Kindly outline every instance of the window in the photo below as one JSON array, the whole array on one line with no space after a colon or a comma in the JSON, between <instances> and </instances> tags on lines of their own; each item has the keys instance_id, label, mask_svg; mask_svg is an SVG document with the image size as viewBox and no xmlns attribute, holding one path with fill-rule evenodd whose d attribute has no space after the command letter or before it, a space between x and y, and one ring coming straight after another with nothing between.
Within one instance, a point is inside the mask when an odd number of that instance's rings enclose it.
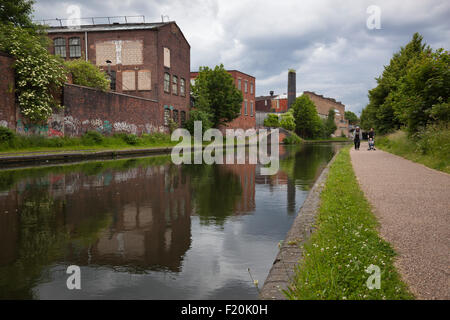
<instances>
[{"instance_id":1,"label":"window","mask_svg":"<svg viewBox=\"0 0 450 320\"><path fill-rule=\"evenodd\" d=\"M184 125L186 121L186 113L185 111L181 111L180 116L181 121L181 125Z\"/></svg>"},{"instance_id":2,"label":"window","mask_svg":"<svg viewBox=\"0 0 450 320\"><path fill-rule=\"evenodd\" d=\"M238 79L238 89L241 90L242 90L241 87L241 79Z\"/></svg>"},{"instance_id":3,"label":"window","mask_svg":"<svg viewBox=\"0 0 450 320\"><path fill-rule=\"evenodd\" d=\"M164 48L164 66L168 68L170 68L170 49L168 48Z\"/></svg>"},{"instance_id":4,"label":"window","mask_svg":"<svg viewBox=\"0 0 450 320\"><path fill-rule=\"evenodd\" d=\"M164 76L164 91L168 93L170 93L170 75L169 73L165 73Z\"/></svg>"},{"instance_id":5,"label":"window","mask_svg":"<svg viewBox=\"0 0 450 320\"><path fill-rule=\"evenodd\" d=\"M55 38L54 41L54 51L55 55L58 55L62 57L62 58L66 58L66 43L64 38Z\"/></svg>"},{"instance_id":6,"label":"window","mask_svg":"<svg viewBox=\"0 0 450 320\"><path fill-rule=\"evenodd\" d=\"M251 83L250 86L250 93L253 94L253 90L254 86L253 88L253 83Z\"/></svg>"},{"instance_id":7,"label":"window","mask_svg":"<svg viewBox=\"0 0 450 320\"><path fill-rule=\"evenodd\" d=\"M250 104L250 116L253 116L253 101L251 101Z\"/></svg>"},{"instance_id":8,"label":"window","mask_svg":"<svg viewBox=\"0 0 450 320\"><path fill-rule=\"evenodd\" d=\"M116 71L114 71L112 70L108 76L110 80L110 89L114 91L116 90Z\"/></svg>"},{"instance_id":9,"label":"window","mask_svg":"<svg viewBox=\"0 0 450 320\"><path fill-rule=\"evenodd\" d=\"M265 100L265 106L267 106L267 104L268 100Z\"/></svg>"},{"instance_id":10,"label":"window","mask_svg":"<svg viewBox=\"0 0 450 320\"><path fill-rule=\"evenodd\" d=\"M177 76L173 76L172 79L172 93L175 95L179 94L178 93L178 80Z\"/></svg>"},{"instance_id":11,"label":"window","mask_svg":"<svg viewBox=\"0 0 450 320\"><path fill-rule=\"evenodd\" d=\"M173 110L173 118L174 122L178 123L178 110Z\"/></svg>"},{"instance_id":12,"label":"window","mask_svg":"<svg viewBox=\"0 0 450 320\"><path fill-rule=\"evenodd\" d=\"M244 82L244 92L247 93L248 91L248 82L246 79Z\"/></svg>"},{"instance_id":13,"label":"window","mask_svg":"<svg viewBox=\"0 0 450 320\"><path fill-rule=\"evenodd\" d=\"M122 90L125 91L132 91L136 90L135 77L135 71L133 70L126 70L122 72Z\"/></svg>"},{"instance_id":14,"label":"window","mask_svg":"<svg viewBox=\"0 0 450 320\"><path fill-rule=\"evenodd\" d=\"M244 100L244 114L247 115L248 115L247 104L247 100Z\"/></svg>"},{"instance_id":15,"label":"window","mask_svg":"<svg viewBox=\"0 0 450 320\"><path fill-rule=\"evenodd\" d=\"M170 117L170 110L167 108L165 108L164 111L164 125L167 126L168 126Z\"/></svg>"},{"instance_id":16,"label":"window","mask_svg":"<svg viewBox=\"0 0 450 320\"><path fill-rule=\"evenodd\" d=\"M180 81L180 94L181 96L185 96L185 79L181 78Z\"/></svg>"},{"instance_id":17,"label":"window","mask_svg":"<svg viewBox=\"0 0 450 320\"><path fill-rule=\"evenodd\" d=\"M75 37L77 38L70 38L69 41L69 54L70 58L77 58L81 57L81 42L79 37Z\"/></svg>"},{"instance_id":18,"label":"window","mask_svg":"<svg viewBox=\"0 0 450 320\"><path fill-rule=\"evenodd\" d=\"M151 90L151 72L148 70L139 70L138 73L138 90Z\"/></svg>"}]
</instances>

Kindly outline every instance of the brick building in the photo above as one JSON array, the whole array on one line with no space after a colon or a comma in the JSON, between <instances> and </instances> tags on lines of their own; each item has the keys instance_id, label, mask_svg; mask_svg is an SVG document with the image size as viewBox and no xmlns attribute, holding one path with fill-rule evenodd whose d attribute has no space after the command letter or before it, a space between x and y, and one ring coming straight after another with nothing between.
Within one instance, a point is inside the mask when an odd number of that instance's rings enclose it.
<instances>
[{"instance_id":1,"label":"brick building","mask_svg":"<svg viewBox=\"0 0 450 320\"><path fill-rule=\"evenodd\" d=\"M343 132L347 137L349 134L349 125L348 120L345 119L345 105L338 101L332 98L325 97L316 93L308 91L304 91L304 94L308 96L314 103L316 107L318 113L321 118L327 118L330 109L335 109L335 123L337 127L335 132L335 136L340 136Z\"/></svg>"},{"instance_id":2,"label":"brick building","mask_svg":"<svg viewBox=\"0 0 450 320\"><path fill-rule=\"evenodd\" d=\"M271 91L271 95L267 96L262 96L256 97L256 104L255 102L256 107L256 111L267 112L278 113L282 113L287 112L288 108L288 103L287 94L275 95L273 95L273 91Z\"/></svg>"},{"instance_id":3,"label":"brick building","mask_svg":"<svg viewBox=\"0 0 450 320\"><path fill-rule=\"evenodd\" d=\"M16 119L15 100L15 94L14 90L15 84L15 75L13 67L14 59L8 55L0 52L0 126L7 127L11 129L15 128Z\"/></svg>"},{"instance_id":4,"label":"brick building","mask_svg":"<svg viewBox=\"0 0 450 320\"><path fill-rule=\"evenodd\" d=\"M255 112L256 114L255 96L256 86L255 77L236 70L226 70L233 77L236 87L243 93L243 100L240 115L235 119L222 128L223 129L229 128L234 129L242 129L246 130L251 128L255 128ZM198 72L191 72L190 81L194 81L198 74Z\"/></svg>"},{"instance_id":5,"label":"brick building","mask_svg":"<svg viewBox=\"0 0 450 320\"><path fill-rule=\"evenodd\" d=\"M50 52L60 56L67 60L80 58L88 60L110 74L112 90L128 95L158 101L158 107L152 114L167 128L170 117L181 125L185 121L189 110L190 46L177 24L173 22L162 22L160 23L121 23L90 25L82 25L76 28L62 27L49 27L48 35L52 41ZM142 116L148 117L150 115L146 114Z\"/></svg>"}]
</instances>

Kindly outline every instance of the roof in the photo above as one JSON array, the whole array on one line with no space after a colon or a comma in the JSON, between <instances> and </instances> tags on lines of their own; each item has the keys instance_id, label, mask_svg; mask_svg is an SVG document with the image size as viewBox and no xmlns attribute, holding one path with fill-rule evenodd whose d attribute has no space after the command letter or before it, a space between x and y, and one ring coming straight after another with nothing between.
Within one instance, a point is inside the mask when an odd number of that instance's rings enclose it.
<instances>
[{"instance_id":1,"label":"roof","mask_svg":"<svg viewBox=\"0 0 450 320\"><path fill-rule=\"evenodd\" d=\"M334 103L341 105L345 107L345 106L342 102L338 101L337 101L333 98L325 97L322 95L314 93L316 92L308 91L303 92L306 94L311 94L323 99L328 100Z\"/></svg>"},{"instance_id":2,"label":"roof","mask_svg":"<svg viewBox=\"0 0 450 320\"><path fill-rule=\"evenodd\" d=\"M82 25L75 27L63 26L53 27L49 27L47 30L48 33L81 32L104 31L110 31L133 30L156 29L162 26L167 25L174 22L161 22L159 23L125 23L109 24L87 25Z\"/></svg>"},{"instance_id":3,"label":"roof","mask_svg":"<svg viewBox=\"0 0 450 320\"><path fill-rule=\"evenodd\" d=\"M255 79L255 77L241 71L237 70L225 70L229 73L234 72L240 73L244 75L246 75L250 77ZM199 73L198 69L197 71L192 71L190 72L192 76L192 74L197 74Z\"/></svg>"}]
</instances>

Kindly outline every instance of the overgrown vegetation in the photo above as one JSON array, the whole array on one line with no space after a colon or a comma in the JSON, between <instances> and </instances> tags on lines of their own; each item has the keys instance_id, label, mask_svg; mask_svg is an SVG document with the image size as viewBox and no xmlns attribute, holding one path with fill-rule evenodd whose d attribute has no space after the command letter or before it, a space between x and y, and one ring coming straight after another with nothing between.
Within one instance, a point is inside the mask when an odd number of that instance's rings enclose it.
<instances>
[{"instance_id":1,"label":"overgrown vegetation","mask_svg":"<svg viewBox=\"0 0 450 320\"><path fill-rule=\"evenodd\" d=\"M89 131L80 137L49 137L33 135L27 136L18 135L9 129L4 127L0 127L0 151L22 151L39 150L68 149L72 150L89 149L111 149L137 147L149 147L172 146L178 142L171 142L170 135L161 133L145 134L139 137L133 134L121 133L117 133L112 136L105 136L96 131Z\"/></svg>"},{"instance_id":2,"label":"overgrown vegetation","mask_svg":"<svg viewBox=\"0 0 450 320\"><path fill-rule=\"evenodd\" d=\"M24 28L16 26L11 23L0 23L0 50L9 54L15 58L14 64L16 83L16 93L21 113L32 122L37 123L45 121L52 113L54 109L62 108L59 102L54 96L66 80L65 70L62 66L62 59L50 54L47 49L48 39L33 28Z\"/></svg>"},{"instance_id":3,"label":"overgrown vegetation","mask_svg":"<svg viewBox=\"0 0 450 320\"><path fill-rule=\"evenodd\" d=\"M106 73L96 66L90 62L82 59L75 59L77 60L66 61L64 64L66 68L72 75L72 79L74 84L95 88L104 91L108 91L110 87L110 81Z\"/></svg>"},{"instance_id":4,"label":"overgrown vegetation","mask_svg":"<svg viewBox=\"0 0 450 320\"><path fill-rule=\"evenodd\" d=\"M404 131L400 130L394 133L382 137L377 140L377 146L380 148L413 161L421 163L431 168L443 171L450 174L450 125L442 123L430 125L421 130L411 137Z\"/></svg>"},{"instance_id":5,"label":"overgrown vegetation","mask_svg":"<svg viewBox=\"0 0 450 320\"><path fill-rule=\"evenodd\" d=\"M283 139L283 144L292 145L297 144L301 144L303 141L298 135L293 132L291 132L291 135L287 136Z\"/></svg>"},{"instance_id":6,"label":"overgrown vegetation","mask_svg":"<svg viewBox=\"0 0 450 320\"><path fill-rule=\"evenodd\" d=\"M346 147L339 154L330 169L328 178L321 196L321 202L316 224L317 229L308 242L304 246L303 259L298 266L293 281L285 294L291 299L412 299L413 297L401 279L393 264L395 253L391 246L378 235L377 228L377 222L366 199L358 184L351 165L349 152ZM366 284L370 274L365 271L371 265L378 266L381 270L381 289L369 289Z\"/></svg>"},{"instance_id":7,"label":"overgrown vegetation","mask_svg":"<svg viewBox=\"0 0 450 320\"><path fill-rule=\"evenodd\" d=\"M269 127L278 127L280 126L279 117L277 114L268 114L266 118L265 120L264 118L264 126Z\"/></svg>"}]
</instances>

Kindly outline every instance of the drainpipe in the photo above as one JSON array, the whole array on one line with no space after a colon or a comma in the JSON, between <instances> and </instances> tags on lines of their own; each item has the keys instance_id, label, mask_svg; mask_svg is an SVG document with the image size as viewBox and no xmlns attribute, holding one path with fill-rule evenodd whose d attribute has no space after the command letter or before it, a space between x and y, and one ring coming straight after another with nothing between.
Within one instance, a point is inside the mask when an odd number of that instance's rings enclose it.
<instances>
[{"instance_id":1,"label":"drainpipe","mask_svg":"<svg viewBox=\"0 0 450 320\"><path fill-rule=\"evenodd\" d=\"M87 31L85 31L85 60L88 61L88 38Z\"/></svg>"}]
</instances>

